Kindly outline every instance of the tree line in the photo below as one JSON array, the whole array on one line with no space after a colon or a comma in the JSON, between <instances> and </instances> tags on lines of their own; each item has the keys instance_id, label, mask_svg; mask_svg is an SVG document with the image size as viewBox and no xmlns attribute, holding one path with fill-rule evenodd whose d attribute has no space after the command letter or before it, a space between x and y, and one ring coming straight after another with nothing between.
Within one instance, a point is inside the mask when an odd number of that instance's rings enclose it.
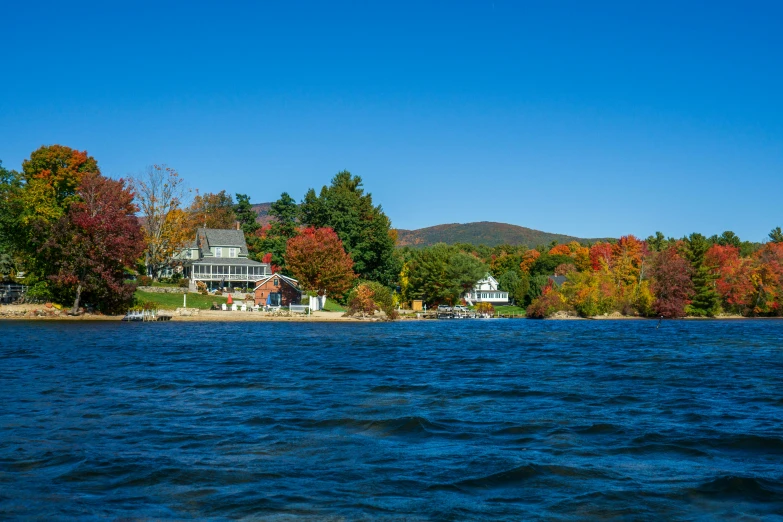
<instances>
[{"instance_id":1,"label":"tree line","mask_svg":"<svg viewBox=\"0 0 783 522\"><path fill-rule=\"evenodd\" d=\"M713 316L722 313L771 316L783 314L783 233L779 227L769 233L769 241L762 244L743 241L730 231L710 238L697 233L676 240L659 233L642 240L630 235L615 241L542 245L534 249L521 246L436 245L422 249L396 248L396 233L389 218L364 188L362 178L342 170L318 191L310 188L298 202L286 192L270 205L270 223L262 226L247 194L190 192L183 177L172 167L156 164L127 179L113 180L102 175L97 162L89 153L54 144L34 151L17 172L0 167L0 275L22 274L32 297L72 304L74 313L84 301L105 312L119 312L133 300L134 285L127 278L134 272L156 279L182 262L176 254L194 240L196 228L242 228L251 258L272 264L273 270L297 278L304 290L342 300L359 314L381 309L391 316L395 307L419 298L430 306L461 303L462 296L487 274L492 274L516 306L524 307L530 317L544 317L563 311L592 316L617 312L628 315L679 317L684 315Z\"/></svg>"}]
</instances>

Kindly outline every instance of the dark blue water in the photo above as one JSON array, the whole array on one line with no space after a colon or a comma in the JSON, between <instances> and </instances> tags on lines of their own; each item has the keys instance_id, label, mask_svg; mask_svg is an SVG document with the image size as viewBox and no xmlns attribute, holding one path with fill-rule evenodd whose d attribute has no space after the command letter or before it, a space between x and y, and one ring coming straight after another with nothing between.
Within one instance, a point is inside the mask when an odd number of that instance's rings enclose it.
<instances>
[{"instance_id":1,"label":"dark blue water","mask_svg":"<svg viewBox=\"0 0 783 522\"><path fill-rule=\"evenodd\" d=\"M783 512L783 321L671 321L656 330L654 321L525 321L499 320L371 324L167 323L151 324L2 322L0 330L0 518L79 519L125 518L290 519L633 519L780 519Z\"/></svg>"}]
</instances>

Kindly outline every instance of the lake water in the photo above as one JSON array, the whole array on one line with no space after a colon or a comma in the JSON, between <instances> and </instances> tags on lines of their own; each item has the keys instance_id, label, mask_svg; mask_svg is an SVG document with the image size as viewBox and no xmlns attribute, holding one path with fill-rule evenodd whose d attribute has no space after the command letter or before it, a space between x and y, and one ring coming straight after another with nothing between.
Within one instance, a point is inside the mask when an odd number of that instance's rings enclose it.
<instances>
[{"instance_id":1,"label":"lake water","mask_svg":"<svg viewBox=\"0 0 783 522\"><path fill-rule=\"evenodd\" d=\"M783 519L783 321L666 321L656 330L656 321L586 321L464 320L380 324L13 322L0 322L0 518L91 519L135 517L159 519L386 519L425 520L626 518L634 520Z\"/></svg>"}]
</instances>

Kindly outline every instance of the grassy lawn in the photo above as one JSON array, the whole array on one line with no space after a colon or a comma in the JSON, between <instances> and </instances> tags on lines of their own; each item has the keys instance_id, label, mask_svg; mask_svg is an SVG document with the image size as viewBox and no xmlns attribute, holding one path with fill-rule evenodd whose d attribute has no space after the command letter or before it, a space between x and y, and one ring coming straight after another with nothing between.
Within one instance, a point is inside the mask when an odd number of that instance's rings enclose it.
<instances>
[{"instance_id":1,"label":"grassy lawn","mask_svg":"<svg viewBox=\"0 0 783 522\"><path fill-rule=\"evenodd\" d=\"M331 300L327 299L323 310L325 311L334 312L345 312L345 308L344 308L333 300Z\"/></svg>"},{"instance_id":2,"label":"grassy lawn","mask_svg":"<svg viewBox=\"0 0 783 522\"><path fill-rule=\"evenodd\" d=\"M173 294L136 291L134 297L138 304L149 302L157 304L159 309L175 309L182 306L183 302L183 294L179 293L171 293ZM209 309L214 301L219 305L226 302L226 298L221 296L216 296L210 295L206 296L195 293L187 293L187 304L188 308Z\"/></svg>"},{"instance_id":3,"label":"grassy lawn","mask_svg":"<svg viewBox=\"0 0 783 522\"><path fill-rule=\"evenodd\" d=\"M495 312L501 314L510 314L525 315L525 308L517 306L506 305L504 306L495 306Z\"/></svg>"}]
</instances>

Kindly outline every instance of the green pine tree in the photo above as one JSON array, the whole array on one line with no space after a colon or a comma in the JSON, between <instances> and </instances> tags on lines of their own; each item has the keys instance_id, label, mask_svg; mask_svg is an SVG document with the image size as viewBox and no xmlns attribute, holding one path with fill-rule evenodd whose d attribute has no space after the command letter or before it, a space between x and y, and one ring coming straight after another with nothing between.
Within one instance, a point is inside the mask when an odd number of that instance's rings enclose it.
<instances>
[{"instance_id":1,"label":"green pine tree","mask_svg":"<svg viewBox=\"0 0 783 522\"><path fill-rule=\"evenodd\" d=\"M686 312L691 315L713 317L719 310L719 298L715 286L716 277L713 268L706 263L706 252L711 246L708 240L702 234L694 233L686 238L686 256L693 270L691 278L694 289L694 295L690 305L686 308Z\"/></svg>"}]
</instances>

